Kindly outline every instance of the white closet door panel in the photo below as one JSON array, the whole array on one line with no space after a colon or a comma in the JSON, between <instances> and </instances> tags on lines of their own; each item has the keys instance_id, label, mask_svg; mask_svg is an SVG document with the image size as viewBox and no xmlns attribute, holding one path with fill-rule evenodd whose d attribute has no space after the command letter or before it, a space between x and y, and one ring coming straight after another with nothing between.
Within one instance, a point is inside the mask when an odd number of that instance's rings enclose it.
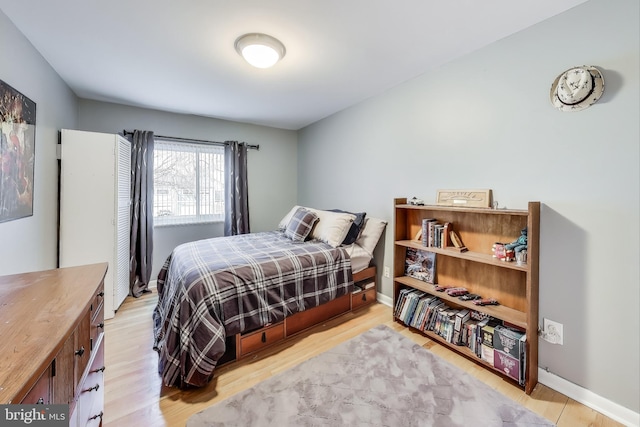
<instances>
[{"instance_id":1,"label":"white closet door panel","mask_svg":"<svg viewBox=\"0 0 640 427\"><path fill-rule=\"evenodd\" d=\"M119 135L71 130L62 130L61 159L60 226L60 266L65 267L106 261L110 264L105 279L105 319L111 318L128 293L129 215L130 169L130 143Z\"/></svg>"},{"instance_id":2,"label":"white closet door panel","mask_svg":"<svg viewBox=\"0 0 640 427\"><path fill-rule=\"evenodd\" d=\"M117 188L118 198L130 200L131 170L131 147L130 142L123 138L118 138L118 151L117 174L118 190Z\"/></svg>"},{"instance_id":3,"label":"white closet door panel","mask_svg":"<svg viewBox=\"0 0 640 427\"><path fill-rule=\"evenodd\" d=\"M117 276L114 297L114 310L117 310L129 293L129 269L130 239L129 231L130 229L129 223L130 211L129 203L119 205L118 210L117 257Z\"/></svg>"},{"instance_id":4,"label":"white closet door panel","mask_svg":"<svg viewBox=\"0 0 640 427\"><path fill-rule=\"evenodd\" d=\"M130 249L130 212L131 158L131 149L129 141L120 137L118 140L117 173L117 194L118 198L117 217L117 233L116 237L117 243L117 275L114 290L114 310L117 310L129 293L129 280L130 276L129 271Z\"/></svg>"}]
</instances>

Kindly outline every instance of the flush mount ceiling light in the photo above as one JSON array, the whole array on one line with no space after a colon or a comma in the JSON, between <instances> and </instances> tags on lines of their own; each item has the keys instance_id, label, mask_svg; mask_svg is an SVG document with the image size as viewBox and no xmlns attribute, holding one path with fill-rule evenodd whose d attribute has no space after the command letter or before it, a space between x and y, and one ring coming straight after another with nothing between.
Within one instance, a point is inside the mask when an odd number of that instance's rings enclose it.
<instances>
[{"instance_id":1,"label":"flush mount ceiling light","mask_svg":"<svg viewBox=\"0 0 640 427\"><path fill-rule=\"evenodd\" d=\"M274 65L285 56L286 51L284 45L278 40L268 35L259 33L251 33L240 36L235 42L235 49L247 62L255 67L262 68L268 68Z\"/></svg>"}]
</instances>

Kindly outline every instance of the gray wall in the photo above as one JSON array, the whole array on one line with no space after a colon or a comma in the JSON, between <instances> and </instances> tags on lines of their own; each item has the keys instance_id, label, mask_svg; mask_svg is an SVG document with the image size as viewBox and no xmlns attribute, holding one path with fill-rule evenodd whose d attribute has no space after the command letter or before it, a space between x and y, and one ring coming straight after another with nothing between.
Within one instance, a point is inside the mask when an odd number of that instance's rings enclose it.
<instances>
[{"instance_id":1,"label":"gray wall","mask_svg":"<svg viewBox=\"0 0 640 427\"><path fill-rule=\"evenodd\" d=\"M302 205L344 207L391 220L393 198L418 196L432 203L438 188L491 188L501 207L526 208L527 200L541 200L540 318L549 318L564 324L564 346L540 343L540 367L638 413L640 408L638 363L639 357L639 249L639 102L639 8L637 0L592 0L565 13L423 75L396 88L299 131L298 200ZM605 93L598 104L581 112L565 113L554 109L549 100L549 89L556 76L567 68L583 64L596 65L604 71ZM393 228L387 227L382 263L392 267ZM382 293L392 296L392 279L382 279Z\"/></svg>"},{"instance_id":2,"label":"gray wall","mask_svg":"<svg viewBox=\"0 0 640 427\"><path fill-rule=\"evenodd\" d=\"M0 63L0 79L22 93L36 103L36 124L34 188L34 211L33 216L7 222L0 223L0 275L55 268L57 263L57 170L56 147L58 140L58 129L65 127L75 127L77 119L77 101L75 96L57 74L4 14L0 10L0 51L5 53Z\"/></svg>"},{"instance_id":3,"label":"gray wall","mask_svg":"<svg viewBox=\"0 0 640 427\"><path fill-rule=\"evenodd\" d=\"M250 225L252 231L274 230L280 220L296 202L297 188L297 132L190 115L169 113L96 101L80 100L79 105L78 125L80 130L113 133L136 129L153 130L154 134L216 141L237 140L260 145L260 150L250 150L248 158L249 184ZM223 235L223 227L221 223L203 225L175 226L154 227L154 247L152 279L156 277L166 258L178 244L199 239Z\"/></svg>"}]
</instances>

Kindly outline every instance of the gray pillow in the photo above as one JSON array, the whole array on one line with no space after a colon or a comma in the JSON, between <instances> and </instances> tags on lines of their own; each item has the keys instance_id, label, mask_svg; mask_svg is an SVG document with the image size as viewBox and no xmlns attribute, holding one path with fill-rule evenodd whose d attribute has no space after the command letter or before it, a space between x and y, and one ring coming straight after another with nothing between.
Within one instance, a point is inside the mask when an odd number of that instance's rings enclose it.
<instances>
[{"instance_id":1,"label":"gray pillow","mask_svg":"<svg viewBox=\"0 0 640 427\"><path fill-rule=\"evenodd\" d=\"M304 241L310 233L313 227L318 220L318 216L314 212L301 208L299 208L292 216L284 232L285 236L294 241Z\"/></svg>"},{"instance_id":2,"label":"gray pillow","mask_svg":"<svg viewBox=\"0 0 640 427\"><path fill-rule=\"evenodd\" d=\"M358 238L363 227L366 214L365 212L355 213L342 210L338 209L329 209L333 212L348 213L355 215L356 217L341 245L349 245L354 243Z\"/></svg>"}]
</instances>

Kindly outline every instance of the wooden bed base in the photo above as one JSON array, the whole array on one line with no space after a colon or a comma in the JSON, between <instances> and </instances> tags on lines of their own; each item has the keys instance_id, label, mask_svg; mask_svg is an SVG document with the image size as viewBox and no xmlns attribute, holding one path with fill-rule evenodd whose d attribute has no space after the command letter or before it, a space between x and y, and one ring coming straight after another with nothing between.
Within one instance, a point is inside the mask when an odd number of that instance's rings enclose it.
<instances>
[{"instance_id":1,"label":"wooden bed base","mask_svg":"<svg viewBox=\"0 0 640 427\"><path fill-rule=\"evenodd\" d=\"M241 359L256 352L283 341L292 336L334 317L347 313L372 303L376 301L376 267L372 266L353 275L354 285L354 291L349 295L345 295L320 306L298 313L286 318L281 322L253 331L233 336L227 338L227 351L223 358L219 361L218 365Z\"/></svg>"}]
</instances>

